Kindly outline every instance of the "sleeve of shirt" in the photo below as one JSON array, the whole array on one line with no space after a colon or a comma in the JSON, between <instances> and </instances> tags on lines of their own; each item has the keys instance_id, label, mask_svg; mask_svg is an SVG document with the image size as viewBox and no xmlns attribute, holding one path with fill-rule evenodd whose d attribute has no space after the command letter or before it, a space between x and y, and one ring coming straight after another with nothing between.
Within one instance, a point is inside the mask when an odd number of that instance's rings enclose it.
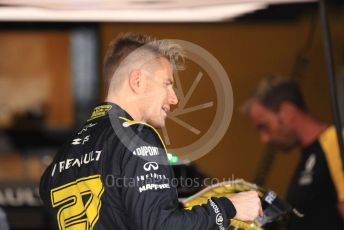
<instances>
[{"instance_id":1,"label":"sleeve of shirt","mask_svg":"<svg viewBox=\"0 0 344 230\"><path fill-rule=\"evenodd\" d=\"M144 230L161 229L182 229L186 230L190 229L227 229L231 219L236 215L236 211L230 200L224 197L220 198L210 198L206 204L200 206L196 206L191 210L180 209L178 203L177 191L175 185L175 181L172 169L167 163L167 157L163 144L158 135L153 129L146 127L132 140L133 146L127 150L122 162L122 169L124 181L121 195L124 202L128 217L130 229L140 229Z\"/></svg>"},{"instance_id":2,"label":"sleeve of shirt","mask_svg":"<svg viewBox=\"0 0 344 230\"><path fill-rule=\"evenodd\" d=\"M339 202L344 202L344 174L342 160L340 154L341 154L339 148L335 127L333 126L332 126L326 130L320 137L319 140L324 152L327 163L331 177L335 187L337 195L337 198Z\"/></svg>"}]
</instances>

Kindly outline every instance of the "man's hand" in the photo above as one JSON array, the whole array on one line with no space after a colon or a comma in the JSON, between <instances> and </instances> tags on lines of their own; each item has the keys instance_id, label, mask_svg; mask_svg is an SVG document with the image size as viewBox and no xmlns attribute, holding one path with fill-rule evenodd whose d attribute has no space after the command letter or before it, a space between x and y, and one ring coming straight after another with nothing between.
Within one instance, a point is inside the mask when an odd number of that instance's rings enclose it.
<instances>
[{"instance_id":1,"label":"man's hand","mask_svg":"<svg viewBox=\"0 0 344 230\"><path fill-rule=\"evenodd\" d=\"M233 218L243 221L253 221L258 215L262 217L263 213L261 203L257 192L255 191L248 191L244 192L241 192L231 196L226 197L231 201L236 209L237 212L235 217Z\"/></svg>"}]
</instances>

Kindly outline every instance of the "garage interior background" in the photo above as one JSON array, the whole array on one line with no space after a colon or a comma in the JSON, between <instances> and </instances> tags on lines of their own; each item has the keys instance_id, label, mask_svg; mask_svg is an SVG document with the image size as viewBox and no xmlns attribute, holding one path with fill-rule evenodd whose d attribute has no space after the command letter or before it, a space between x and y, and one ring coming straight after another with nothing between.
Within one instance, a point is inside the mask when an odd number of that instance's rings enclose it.
<instances>
[{"instance_id":1,"label":"garage interior background","mask_svg":"<svg viewBox=\"0 0 344 230\"><path fill-rule=\"evenodd\" d=\"M80 126L94 104L104 98L105 92L102 84L101 65L109 42L121 32L140 32L162 38L180 39L192 42L204 48L214 55L227 71L233 89L234 101L232 120L226 134L215 148L194 163L203 174L220 179L242 178L248 181L257 182L259 167L264 156L265 147L259 142L258 134L246 115L240 113L240 107L251 94L261 78L271 74L279 74L286 77L294 76L298 78L310 111L321 120L331 123L332 121L320 23L316 3L310 3L273 6L229 21L212 23L95 23L33 22L0 22L0 205L6 208L12 229L21 228L44 229L45 223L41 211L36 189L41 174L59 147L76 128ZM329 10L329 19L333 45L333 50L341 108L344 104L344 5L332 1ZM171 141L171 149L186 145L198 139L210 126L216 106L185 114L179 118L201 131L199 136L168 119L167 128ZM277 154L265 179L263 187L274 190L283 197L299 156L297 149L289 154ZM189 107L203 103L217 100L214 87L204 71L204 75L188 102ZM190 63L191 67L182 73L183 91L187 92L201 70ZM81 66L79 60L90 63L94 66ZM83 60L84 56L90 56L91 60ZM37 214L29 210L37 210Z\"/></svg>"}]
</instances>

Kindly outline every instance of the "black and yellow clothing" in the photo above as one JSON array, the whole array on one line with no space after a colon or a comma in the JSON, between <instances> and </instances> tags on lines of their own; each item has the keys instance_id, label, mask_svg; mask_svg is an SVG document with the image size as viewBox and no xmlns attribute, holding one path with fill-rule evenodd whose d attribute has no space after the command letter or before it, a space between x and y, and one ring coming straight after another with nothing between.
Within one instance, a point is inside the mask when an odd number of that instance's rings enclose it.
<instances>
[{"instance_id":1,"label":"black and yellow clothing","mask_svg":"<svg viewBox=\"0 0 344 230\"><path fill-rule=\"evenodd\" d=\"M166 149L162 140L154 128L146 124L133 121L129 115L117 105L110 103L105 103L95 108L90 119L86 123L62 148L44 174L41 180L40 189L41 197L50 216L53 229L94 229L98 230L117 229L149 230L154 229L226 229L229 224L229 219L234 217L236 212L232 203L226 198L210 198L207 204L195 207L191 210L184 210L179 208L177 192L173 184L173 170L167 163Z\"/></svg>"},{"instance_id":2,"label":"black and yellow clothing","mask_svg":"<svg viewBox=\"0 0 344 230\"><path fill-rule=\"evenodd\" d=\"M304 218L291 217L288 228L292 230L325 229L342 230L344 226L343 221L337 207L337 204L344 201L344 177L342 163L338 146L337 141L336 131L334 127L329 127L323 132L315 142L303 149L303 153L290 184L287 197L288 202L294 207L304 214Z\"/></svg>"}]
</instances>

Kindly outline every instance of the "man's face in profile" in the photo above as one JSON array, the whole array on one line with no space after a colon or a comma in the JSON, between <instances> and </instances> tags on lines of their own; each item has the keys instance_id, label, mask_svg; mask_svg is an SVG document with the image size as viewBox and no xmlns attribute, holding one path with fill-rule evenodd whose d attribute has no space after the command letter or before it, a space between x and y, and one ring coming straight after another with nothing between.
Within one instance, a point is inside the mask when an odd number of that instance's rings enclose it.
<instances>
[{"instance_id":1,"label":"man's face in profile","mask_svg":"<svg viewBox=\"0 0 344 230\"><path fill-rule=\"evenodd\" d=\"M179 102L173 88L173 73L171 64L165 59L160 59L159 63L152 73L149 73L146 79L147 81L147 87L145 93L145 105L142 113L144 121L153 126L157 128L161 128L165 126L165 122L167 114L170 110L172 105L175 105Z\"/></svg>"},{"instance_id":2,"label":"man's face in profile","mask_svg":"<svg viewBox=\"0 0 344 230\"><path fill-rule=\"evenodd\" d=\"M295 146L298 142L297 137L294 132L280 114L280 112L275 112L269 109L258 102L253 102L250 107L249 112L249 116L252 121L256 127L259 133L261 142L265 144L269 144L279 150L284 151L288 151Z\"/></svg>"}]
</instances>

